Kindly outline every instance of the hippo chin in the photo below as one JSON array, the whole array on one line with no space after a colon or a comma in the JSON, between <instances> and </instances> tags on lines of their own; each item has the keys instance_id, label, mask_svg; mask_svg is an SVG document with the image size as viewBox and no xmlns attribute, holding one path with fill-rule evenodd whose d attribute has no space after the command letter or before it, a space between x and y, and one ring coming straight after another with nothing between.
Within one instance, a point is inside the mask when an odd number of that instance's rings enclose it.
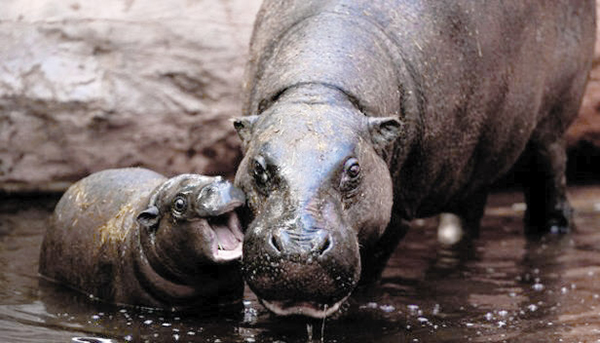
<instances>
[{"instance_id":1,"label":"hippo chin","mask_svg":"<svg viewBox=\"0 0 600 343\"><path fill-rule=\"evenodd\" d=\"M233 303L241 299L243 287L238 261L241 257L243 236L238 218L234 210L245 203L245 196L241 191L219 177L211 177L195 174L183 174L169 179L149 170L138 168L108 170L92 174L71 186L57 204L41 247L39 272L46 278L63 284L99 299L113 303L175 310L196 311L206 310L208 306Z\"/></svg>"},{"instance_id":2,"label":"hippo chin","mask_svg":"<svg viewBox=\"0 0 600 343\"><path fill-rule=\"evenodd\" d=\"M595 2L591 0L567 1L408 1L400 0L370 1L351 0L285 1L266 0L258 14L250 49L244 116L234 123L245 150L234 183L246 193L250 215L244 240L243 274L250 287L267 308L280 315L299 314L321 318L332 314L360 283L376 280L405 231L409 220L445 212L457 214L469 237L477 237L489 186L519 161L530 170L525 190L528 209L526 219L528 233L568 232L571 225L571 209L565 195L565 157L563 133L577 114L591 62L595 33Z\"/></svg>"}]
</instances>

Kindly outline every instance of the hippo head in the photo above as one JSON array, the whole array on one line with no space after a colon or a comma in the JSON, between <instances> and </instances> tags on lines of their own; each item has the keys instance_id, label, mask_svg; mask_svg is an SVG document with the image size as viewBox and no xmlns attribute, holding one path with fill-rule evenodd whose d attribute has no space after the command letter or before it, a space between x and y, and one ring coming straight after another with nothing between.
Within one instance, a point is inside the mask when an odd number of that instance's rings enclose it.
<instances>
[{"instance_id":1,"label":"hippo head","mask_svg":"<svg viewBox=\"0 0 600 343\"><path fill-rule=\"evenodd\" d=\"M251 217L244 238L243 274L248 284L265 306L277 315L291 315L296 314L322 318L335 312L356 286L361 274L361 249L370 247L380 238L390 220L393 199L391 177L383 156L385 148L400 134L401 122L392 118L371 118L364 115L348 101L287 101L280 99L259 116L248 116L235 121L234 125L242 140L245 155L237 171L235 182L246 194Z\"/></svg>"},{"instance_id":2,"label":"hippo head","mask_svg":"<svg viewBox=\"0 0 600 343\"><path fill-rule=\"evenodd\" d=\"M170 275L170 279L182 281L192 276L201 274L207 265L227 263L241 258L243 234L234 209L245 203L245 197L242 192L220 177L210 177L194 174L183 174L167 180L155 190L149 201L148 207L139 213L137 220L141 227L140 242L149 261L160 273Z\"/></svg>"}]
</instances>

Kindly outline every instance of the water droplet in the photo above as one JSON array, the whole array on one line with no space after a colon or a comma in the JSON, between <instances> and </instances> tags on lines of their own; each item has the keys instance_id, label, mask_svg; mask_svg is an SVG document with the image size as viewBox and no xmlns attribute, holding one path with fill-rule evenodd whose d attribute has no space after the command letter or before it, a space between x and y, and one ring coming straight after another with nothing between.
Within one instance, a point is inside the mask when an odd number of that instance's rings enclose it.
<instances>
[{"instance_id":1,"label":"water droplet","mask_svg":"<svg viewBox=\"0 0 600 343\"><path fill-rule=\"evenodd\" d=\"M395 311L395 307L391 305L382 305L379 307L383 312L390 313L394 311Z\"/></svg>"},{"instance_id":2,"label":"water droplet","mask_svg":"<svg viewBox=\"0 0 600 343\"><path fill-rule=\"evenodd\" d=\"M535 283L532 287L534 291L540 291L544 290L545 286L543 284L539 283Z\"/></svg>"},{"instance_id":3,"label":"water droplet","mask_svg":"<svg viewBox=\"0 0 600 343\"><path fill-rule=\"evenodd\" d=\"M370 302L366 304L366 307L372 309L376 309L378 306L378 304L374 302Z\"/></svg>"},{"instance_id":4,"label":"water droplet","mask_svg":"<svg viewBox=\"0 0 600 343\"><path fill-rule=\"evenodd\" d=\"M417 315L419 310L419 306L417 305L407 305L408 310L411 315Z\"/></svg>"},{"instance_id":5,"label":"water droplet","mask_svg":"<svg viewBox=\"0 0 600 343\"><path fill-rule=\"evenodd\" d=\"M313 325L309 323L308 322L306 326L307 330L307 338L308 342L311 342L313 338Z\"/></svg>"}]
</instances>

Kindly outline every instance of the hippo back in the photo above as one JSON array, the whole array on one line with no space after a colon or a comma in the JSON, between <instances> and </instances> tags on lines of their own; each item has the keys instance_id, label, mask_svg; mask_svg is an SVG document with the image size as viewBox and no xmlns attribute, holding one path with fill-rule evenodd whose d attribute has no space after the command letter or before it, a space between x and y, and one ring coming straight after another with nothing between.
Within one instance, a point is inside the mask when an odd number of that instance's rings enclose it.
<instances>
[{"instance_id":1,"label":"hippo back","mask_svg":"<svg viewBox=\"0 0 600 343\"><path fill-rule=\"evenodd\" d=\"M316 1L267 1L263 3L255 25L250 51L251 56L247 71L245 114L260 114L288 89L301 84L320 83L342 90L366 116L397 116L405 125L405 134L386 156L393 179L396 211L406 218L431 215L449 209L450 204L459 203L497 179L514 164L529 142L545 135L561 136L576 115L589 70L594 43L595 2L591 0L529 1L474 1L460 0L448 2L433 0L412 1L402 0L372 1L342 0Z\"/></svg>"},{"instance_id":2,"label":"hippo back","mask_svg":"<svg viewBox=\"0 0 600 343\"><path fill-rule=\"evenodd\" d=\"M59 201L51 218L41 248L39 273L44 276L86 293L90 293L100 298L110 299L114 297L112 283L119 283L118 277L128 259L127 242L136 226L135 220L136 214L146 205L151 192L167 178L147 169L135 168L102 171L91 175L72 185Z\"/></svg>"}]
</instances>

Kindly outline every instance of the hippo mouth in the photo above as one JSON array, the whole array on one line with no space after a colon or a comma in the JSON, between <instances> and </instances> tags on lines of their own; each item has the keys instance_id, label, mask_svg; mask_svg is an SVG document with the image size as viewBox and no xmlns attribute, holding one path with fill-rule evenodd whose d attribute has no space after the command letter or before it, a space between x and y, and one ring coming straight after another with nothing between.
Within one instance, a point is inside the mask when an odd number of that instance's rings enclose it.
<instances>
[{"instance_id":1,"label":"hippo mouth","mask_svg":"<svg viewBox=\"0 0 600 343\"><path fill-rule=\"evenodd\" d=\"M320 319L325 318L338 311L340 305L344 303L348 297L348 296L331 305L320 304L313 302L297 302L275 301L268 301L260 298L261 303L269 310L277 315L283 316L300 315Z\"/></svg>"},{"instance_id":2,"label":"hippo mouth","mask_svg":"<svg viewBox=\"0 0 600 343\"><path fill-rule=\"evenodd\" d=\"M211 228L213 233L212 238L212 248L213 260L216 262L226 262L242 258L243 234L237 214L233 211L221 215L207 218L208 223Z\"/></svg>"}]
</instances>

